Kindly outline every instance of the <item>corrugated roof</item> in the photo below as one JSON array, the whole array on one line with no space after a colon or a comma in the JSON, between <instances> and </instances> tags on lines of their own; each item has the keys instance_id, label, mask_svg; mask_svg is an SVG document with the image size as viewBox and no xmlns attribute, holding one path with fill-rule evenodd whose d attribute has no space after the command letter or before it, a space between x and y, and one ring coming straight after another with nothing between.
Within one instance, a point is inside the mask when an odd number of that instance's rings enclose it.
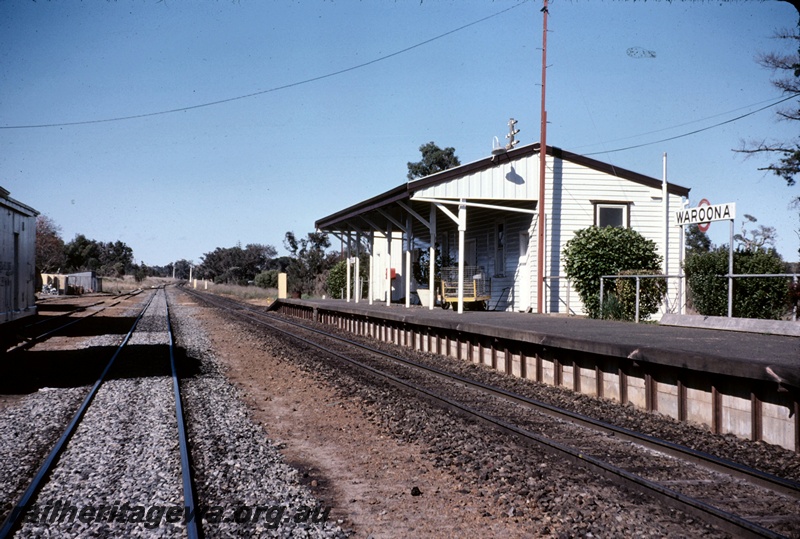
<instances>
[{"instance_id":1,"label":"corrugated roof","mask_svg":"<svg viewBox=\"0 0 800 539\"><path fill-rule=\"evenodd\" d=\"M9 196L10 192L1 186L0 187L0 205L11 209L23 214L34 217L39 215L40 212L14 199Z\"/></svg>"}]
</instances>

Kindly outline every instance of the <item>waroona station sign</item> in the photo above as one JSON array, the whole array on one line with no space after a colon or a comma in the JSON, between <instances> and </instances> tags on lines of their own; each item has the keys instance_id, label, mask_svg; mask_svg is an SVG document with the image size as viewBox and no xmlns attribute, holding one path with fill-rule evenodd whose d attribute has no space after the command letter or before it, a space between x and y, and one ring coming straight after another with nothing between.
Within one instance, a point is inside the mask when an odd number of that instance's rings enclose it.
<instances>
[{"instance_id":1,"label":"waroona station sign","mask_svg":"<svg viewBox=\"0 0 800 539\"><path fill-rule=\"evenodd\" d=\"M735 203L730 203L715 205L710 205L704 198L697 207L687 209L676 212L677 224L682 225L708 223L713 221L730 220L735 219Z\"/></svg>"},{"instance_id":2,"label":"waroona station sign","mask_svg":"<svg viewBox=\"0 0 800 539\"><path fill-rule=\"evenodd\" d=\"M728 259L728 317L732 318L733 292L733 244L734 236L733 232L735 215L735 203L730 203L715 205L710 205L708 200L702 199L696 207L676 212L677 225L683 226L697 223L699 231L706 232L712 221L717 221L726 220L730 221L730 241L728 245L729 254Z\"/></svg>"}]
</instances>

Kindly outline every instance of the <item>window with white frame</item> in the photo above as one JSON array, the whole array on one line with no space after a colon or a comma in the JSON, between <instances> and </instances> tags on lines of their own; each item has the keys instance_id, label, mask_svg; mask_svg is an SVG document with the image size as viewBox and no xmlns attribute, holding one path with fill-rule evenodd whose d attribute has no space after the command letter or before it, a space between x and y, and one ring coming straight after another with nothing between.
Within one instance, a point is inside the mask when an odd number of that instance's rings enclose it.
<instances>
[{"instance_id":1,"label":"window with white frame","mask_svg":"<svg viewBox=\"0 0 800 539\"><path fill-rule=\"evenodd\" d=\"M595 215L594 217L595 225L601 228L606 227L611 227L624 228L628 227L628 212L629 206L627 203L607 202L598 202L594 204L595 208Z\"/></svg>"}]
</instances>

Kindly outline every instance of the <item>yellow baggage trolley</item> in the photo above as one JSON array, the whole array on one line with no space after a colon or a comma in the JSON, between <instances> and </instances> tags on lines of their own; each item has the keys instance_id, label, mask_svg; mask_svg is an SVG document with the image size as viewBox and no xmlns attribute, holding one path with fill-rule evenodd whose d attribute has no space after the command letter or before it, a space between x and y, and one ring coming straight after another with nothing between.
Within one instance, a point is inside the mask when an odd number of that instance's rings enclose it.
<instances>
[{"instance_id":1,"label":"yellow baggage trolley","mask_svg":"<svg viewBox=\"0 0 800 539\"><path fill-rule=\"evenodd\" d=\"M477 310L486 310L491 296L491 279L487 278L486 274L482 267L476 266L465 266L463 281L463 298L466 308ZM442 267L441 272L441 305L443 309L449 308L451 304L458 304L458 267Z\"/></svg>"}]
</instances>

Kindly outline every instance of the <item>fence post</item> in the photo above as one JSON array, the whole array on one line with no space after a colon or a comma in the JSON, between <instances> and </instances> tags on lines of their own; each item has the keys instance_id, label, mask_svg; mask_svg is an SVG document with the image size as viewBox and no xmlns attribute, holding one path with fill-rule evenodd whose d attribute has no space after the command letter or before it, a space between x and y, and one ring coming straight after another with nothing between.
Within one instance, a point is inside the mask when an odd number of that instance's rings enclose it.
<instances>
[{"instance_id":1,"label":"fence post","mask_svg":"<svg viewBox=\"0 0 800 539\"><path fill-rule=\"evenodd\" d=\"M603 291L604 287L603 284L603 278L601 275L600 282L600 288L599 309L599 313L601 320L603 317L603 296L604 296Z\"/></svg>"},{"instance_id":2,"label":"fence post","mask_svg":"<svg viewBox=\"0 0 800 539\"><path fill-rule=\"evenodd\" d=\"M635 308L635 322L639 324L640 302L639 303L640 296L640 278L637 274L636 279L636 285Z\"/></svg>"},{"instance_id":3,"label":"fence post","mask_svg":"<svg viewBox=\"0 0 800 539\"><path fill-rule=\"evenodd\" d=\"M733 306L733 284L734 262L733 249L734 231L734 221L732 218L730 221L729 260L728 277L728 318L732 318Z\"/></svg>"}]
</instances>

